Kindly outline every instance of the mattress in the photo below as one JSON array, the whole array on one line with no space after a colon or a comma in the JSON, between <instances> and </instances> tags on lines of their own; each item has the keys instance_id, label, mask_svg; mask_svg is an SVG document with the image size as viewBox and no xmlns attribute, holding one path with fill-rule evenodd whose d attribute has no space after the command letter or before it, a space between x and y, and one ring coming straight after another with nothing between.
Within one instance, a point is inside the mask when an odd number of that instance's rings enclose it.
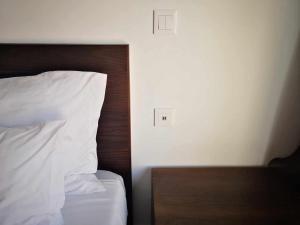
<instances>
[{"instance_id":1,"label":"mattress","mask_svg":"<svg viewBox=\"0 0 300 225\"><path fill-rule=\"evenodd\" d=\"M114 173L107 171L99 170L101 171L97 171L96 175L103 183L107 191L97 193L82 195L66 195L66 199L65 204L62 210L62 214L64 219L64 225L126 225L127 215L127 208L125 187L123 181L122 177Z\"/></svg>"}]
</instances>

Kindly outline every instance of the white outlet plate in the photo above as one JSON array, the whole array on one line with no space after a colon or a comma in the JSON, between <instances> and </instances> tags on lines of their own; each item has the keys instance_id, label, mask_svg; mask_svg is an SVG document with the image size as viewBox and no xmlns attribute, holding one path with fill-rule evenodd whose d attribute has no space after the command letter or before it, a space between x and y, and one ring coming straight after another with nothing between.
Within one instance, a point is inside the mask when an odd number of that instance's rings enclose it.
<instances>
[{"instance_id":1,"label":"white outlet plate","mask_svg":"<svg viewBox=\"0 0 300 225\"><path fill-rule=\"evenodd\" d=\"M154 112L154 123L155 127L172 127L174 122L174 114L175 110L172 108L155 108Z\"/></svg>"}]
</instances>

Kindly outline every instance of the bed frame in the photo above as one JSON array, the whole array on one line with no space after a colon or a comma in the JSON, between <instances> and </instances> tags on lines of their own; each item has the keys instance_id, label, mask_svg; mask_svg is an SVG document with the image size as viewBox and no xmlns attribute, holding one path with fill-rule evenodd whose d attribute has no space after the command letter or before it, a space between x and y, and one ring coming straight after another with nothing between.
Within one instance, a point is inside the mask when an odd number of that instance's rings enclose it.
<instances>
[{"instance_id":1,"label":"bed frame","mask_svg":"<svg viewBox=\"0 0 300 225\"><path fill-rule=\"evenodd\" d=\"M99 122L97 136L99 169L109 170L120 174L123 178L125 183L126 189L128 209L128 224L131 224L132 214L132 192L131 169L130 114L129 71L129 45L61 45L29 44L0 44L0 78L34 75L47 71L60 70L94 71L108 74L106 94Z\"/></svg>"}]
</instances>

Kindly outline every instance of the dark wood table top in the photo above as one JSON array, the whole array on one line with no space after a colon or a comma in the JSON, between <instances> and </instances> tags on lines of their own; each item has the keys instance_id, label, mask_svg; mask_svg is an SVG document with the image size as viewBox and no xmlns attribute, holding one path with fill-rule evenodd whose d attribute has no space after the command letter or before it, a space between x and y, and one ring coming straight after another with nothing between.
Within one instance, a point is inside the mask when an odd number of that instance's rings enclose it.
<instances>
[{"instance_id":1,"label":"dark wood table top","mask_svg":"<svg viewBox=\"0 0 300 225\"><path fill-rule=\"evenodd\" d=\"M153 218L153 224L158 225L246 225L271 225L276 224L281 225L300 224L300 197L295 186L289 180L287 176L278 169L262 167L228 167L220 168L158 168L152 169L152 184Z\"/></svg>"}]
</instances>

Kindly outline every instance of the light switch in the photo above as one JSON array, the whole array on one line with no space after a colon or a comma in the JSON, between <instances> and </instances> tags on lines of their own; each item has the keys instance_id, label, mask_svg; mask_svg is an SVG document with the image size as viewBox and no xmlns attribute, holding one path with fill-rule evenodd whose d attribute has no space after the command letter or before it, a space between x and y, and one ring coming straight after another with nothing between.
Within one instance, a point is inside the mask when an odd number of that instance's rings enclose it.
<instances>
[{"instance_id":1,"label":"light switch","mask_svg":"<svg viewBox=\"0 0 300 225\"><path fill-rule=\"evenodd\" d=\"M155 108L154 112L154 123L155 127L172 127L174 122L174 109L172 108Z\"/></svg>"},{"instance_id":2,"label":"light switch","mask_svg":"<svg viewBox=\"0 0 300 225\"><path fill-rule=\"evenodd\" d=\"M165 30L166 28L166 16L158 16L158 30Z\"/></svg>"},{"instance_id":3,"label":"light switch","mask_svg":"<svg viewBox=\"0 0 300 225\"><path fill-rule=\"evenodd\" d=\"M174 28L174 17L173 15L169 16L169 15L165 17L165 29L168 30L173 30Z\"/></svg>"},{"instance_id":4,"label":"light switch","mask_svg":"<svg viewBox=\"0 0 300 225\"><path fill-rule=\"evenodd\" d=\"M177 18L177 11L175 10L165 9L161 10L155 10L154 13L154 23L153 30L154 34L176 34Z\"/></svg>"}]
</instances>

